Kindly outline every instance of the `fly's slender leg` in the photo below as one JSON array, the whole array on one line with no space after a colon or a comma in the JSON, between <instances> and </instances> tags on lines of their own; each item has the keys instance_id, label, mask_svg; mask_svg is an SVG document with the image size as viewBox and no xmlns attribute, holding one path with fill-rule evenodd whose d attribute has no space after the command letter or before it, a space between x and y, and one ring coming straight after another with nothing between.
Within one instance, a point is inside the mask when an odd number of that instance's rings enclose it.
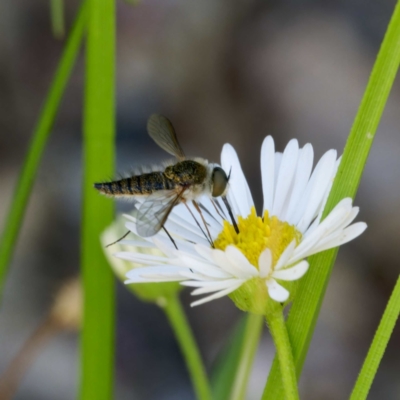
<instances>
[{"instance_id":1,"label":"fly's slender leg","mask_svg":"<svg viewBox=\"0 0 400 400\"><path fill-rule=\"evenodd\" d=\"M194 206L198 212L199 213L204 225L208 235L210 242L211 245L214 249L214 244L212 238L212 237L208 228L208 226L199 206L197 202L193 200L192 202Z\"/></svg>"},{"instance_id":2,"label":"fly's slender leg","mask_svg":"<svg viewBox=\"0 0 400 400\"><path fill-rule=\"evenodd\" d=\"M184 203L190 213L195 221L197 225L209 243L209 244L213 246L212 241L211 243L210 239L205 232L198 221L197 220L193 213L190 209L186 202Z\"/></svg>"},{"instance_id":3,"label":"fly's slender leg","mask_svg":"<svg viewBox=\"0 0 400 400\"><path fill-rule=\"evenodd\" d=\"M220 204L214 200L212 199L211 198L211 203L212 203L216 211L220 217L224 220L226 219L225 215L222 215L223 211L221 208Z\"/></svg>"},{"instance_id":4,"label":"fly's slender leg","mask_svg":"<svg viewBox=\"0 0 400 400\"><path fill-rule=\"evenodd\" d=\"M222 196L222 198L227 209L230 217L232 221L232 224L237 234L239 233L239 230L232 212L232 210L226 197L227 196Z\"/></svg>"},{"instance_id":5,"label":"fly's slender leg","mask_svg":"<svg viewBox=\"0 0 400 400\"><path fill-rule=\"evenodd\" d=\"M114 242L111 243L105 246L107 248L117 243L125 238L130 232L129 230L128 232L127 232L120 238Z\"/></svg>"},{"instance_id":6,"label":"fly's slender leg","mask_svg":"<svg viewBox=\"0 0 400 400\"><path fill-rule=\"evenodd\" d=\"M174 240L166 228L164 226L162 227L165 232L173 244L176 249L177 251L178 249L178 248L175 241Z\"/></svg>"}]
</instances>

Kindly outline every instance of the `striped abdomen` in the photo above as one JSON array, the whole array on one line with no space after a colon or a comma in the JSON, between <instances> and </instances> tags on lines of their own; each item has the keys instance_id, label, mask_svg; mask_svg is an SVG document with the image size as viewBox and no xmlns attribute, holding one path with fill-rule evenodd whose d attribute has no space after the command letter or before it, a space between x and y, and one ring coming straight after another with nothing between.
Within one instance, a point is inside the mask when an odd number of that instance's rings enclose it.
<instances>
[{"instance_id":1,"label":"striped abdomen","mask_svg":"<svg viewBox=\"0 0 400 400\"><path fill-rule=\"evenodd\" d=\"M153 172L145 174L131 177L111 182L99 183L95 183L94 187L102 193L107 195L114 196L145 195L147 195L160 190L170 190L175 188L175 183L166 177L163 172Z\"/></svg>"}]
</instances>

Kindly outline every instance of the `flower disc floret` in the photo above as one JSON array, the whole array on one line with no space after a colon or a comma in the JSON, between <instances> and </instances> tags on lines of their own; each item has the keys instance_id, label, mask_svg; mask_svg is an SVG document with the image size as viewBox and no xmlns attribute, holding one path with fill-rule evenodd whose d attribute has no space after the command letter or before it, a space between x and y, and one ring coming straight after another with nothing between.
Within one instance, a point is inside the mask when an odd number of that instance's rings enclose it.
<instances>
[{"instance_id":1,"label":"flower disc floret","mask_svg":"<svg viewBox=\"0 0 400 400\"><path fill-rule=\"evenodd\" d=\"M215 249L225 250L228 245L233 245L239 249L244 254L251 264L255 266L259 269L258 261L261 254L266 248L270 249L272 256L272 264L275 265L283 252L294 239L297 245L300 242L302 235L295 227L286 222L279 220L276 216L270 217L267 209L262 218L257 215L254 207L252 207L250 214L246 217L239 216L237 225L239 230L237 233L234 227L230 222L224 221L223 229L214 242Z\"/></svg>"}]
</instances>

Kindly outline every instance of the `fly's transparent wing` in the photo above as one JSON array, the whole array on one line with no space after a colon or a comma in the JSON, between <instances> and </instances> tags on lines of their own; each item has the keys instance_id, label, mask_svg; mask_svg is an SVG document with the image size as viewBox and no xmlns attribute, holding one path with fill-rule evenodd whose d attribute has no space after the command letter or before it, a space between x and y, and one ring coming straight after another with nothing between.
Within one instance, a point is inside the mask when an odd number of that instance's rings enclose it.
<instances>
[{"instance_id":1,"label":"fly's transparent wing","mask_svg":"<svg viewBox=\"0 0 400 400\"><path fill-rule=\"evenodd\" d=\"M139 235L143 237L149 237L154 235L162 228L174 206L179 204L185 189L183 187L180 192L172 191L159 191L148 196L148 198L138 207L136 218L137 219L136 228Z\"/></svg>"},{"instance_id":2,"label":"fly's transparent wing","mask_svg":"<svg viewBox=\"0 0 400 400\"><path fill-rule=\"evenodd\" d=\"M172 124L166 117L156 114L152 114L148 120L147 127L148 132L150 136L156 143L159 146L170 154L174 156L179 160L185 159L184 153L179 143L178 142L176 134Z\"/></svg>"}]
</instances>

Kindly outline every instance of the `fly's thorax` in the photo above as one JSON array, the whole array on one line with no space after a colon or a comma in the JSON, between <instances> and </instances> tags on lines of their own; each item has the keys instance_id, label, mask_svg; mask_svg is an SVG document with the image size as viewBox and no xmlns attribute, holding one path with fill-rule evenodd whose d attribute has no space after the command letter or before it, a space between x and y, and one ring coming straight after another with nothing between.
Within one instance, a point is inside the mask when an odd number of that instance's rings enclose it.
<instances>
[{"instance_id":1,"label":"fly's thorax","mask_svg":"<svg viewBox=\"0 0 400 400\"><path fill-rule=\"evenodd\" d=\"M164 174L167 178L179 185L183 186L202 185L207 177L207 169L204 164L194 160L184 160L173 165L169 166L165 169Z\"/></svg>"}]
</instances>

